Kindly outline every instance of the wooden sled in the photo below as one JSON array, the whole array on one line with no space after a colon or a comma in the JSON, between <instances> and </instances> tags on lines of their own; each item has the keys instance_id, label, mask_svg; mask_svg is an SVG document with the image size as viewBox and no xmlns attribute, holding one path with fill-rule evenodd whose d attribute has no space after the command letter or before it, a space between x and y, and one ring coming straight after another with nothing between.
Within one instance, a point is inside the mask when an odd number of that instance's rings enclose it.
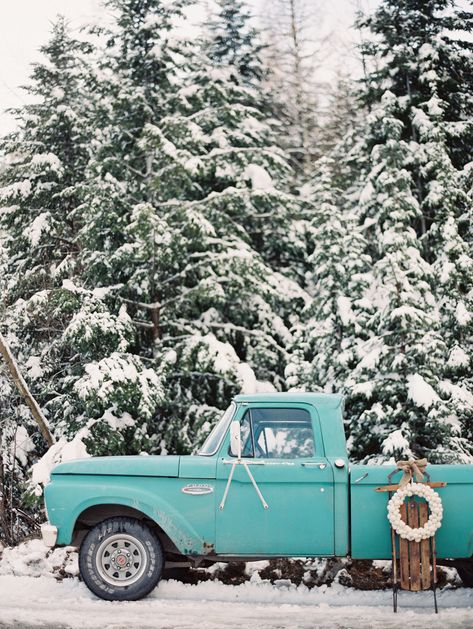
<instances>
[{"instance_id":1,"label":"wooden sled","mask_svg":"<svg viewBox=\"0 0 473 629\"><path fill-rule=\"evenodd\" d=\"M436 593L437 585L437 572L436 543L435 536L419 542L403 539L391 528L392 555L393 599L393 610L396 614L398 607L398 593L399 589L415 592L431 589L433 593L435 614L438 610ZM414 529L425 525L429 517L428 505L425 501L420 502L413 497L408 497L400 509L402 520ZM400 485L390 485L383 487L377 487L376 492L389 492L390 496L398 489ZM439 482L428 482L429 487L444 487L447 483Z\"/></svg>"}]
</instances>

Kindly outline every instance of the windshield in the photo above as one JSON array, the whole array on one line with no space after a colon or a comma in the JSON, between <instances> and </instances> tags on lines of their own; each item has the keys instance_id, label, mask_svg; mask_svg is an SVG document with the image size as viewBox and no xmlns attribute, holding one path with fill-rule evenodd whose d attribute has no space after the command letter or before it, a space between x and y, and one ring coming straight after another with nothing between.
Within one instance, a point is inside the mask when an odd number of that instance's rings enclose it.
<instances>
[{"instance_id":1,"label":"windshield","mask_svg":"<svg viewBox=\"0 0 473 629\"><path fill-rule=\"evenodd\" d=\"M221 418L210 433L202 447L198 452L197 455L209 456L214 454L218 449L232 417L237 406L232 402Z\"/></svg>"}]
</instances>

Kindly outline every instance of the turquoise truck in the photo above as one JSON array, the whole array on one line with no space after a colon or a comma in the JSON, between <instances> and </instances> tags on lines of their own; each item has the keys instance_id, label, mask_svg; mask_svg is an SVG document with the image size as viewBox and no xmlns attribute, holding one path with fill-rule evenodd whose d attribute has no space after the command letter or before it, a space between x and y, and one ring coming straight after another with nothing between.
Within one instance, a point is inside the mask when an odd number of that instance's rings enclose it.
<instances>
[{"instance_id":1,"label":"turquoise truck","mask_svg":"<svg viewBox=\"0 0 473 629\"><path fill-rule=\"evenodd\" d=\"M135 600L147 595L157 584L165 565L207 565L214 561L253 560L278 557L350 557L364 559L391 559L391 538L387 512L388 493L376 493L375 488L388 483L388 475L397 469L393 466L349 465L343 425L343 399L340 395L296 392L236 396L196 456L126 456L89 458L62 463L54 468L45 490L45 502L49 521L41 528L46 545L79 545L79 567L84 582L97 596L109 600ZM473 465L432 465L427 468L432 481L445 481L448 486L438 489L445 515L436 537L438 558L457 567L466 585L473 586L473 516Z\"/></svg>"}]
</instances>

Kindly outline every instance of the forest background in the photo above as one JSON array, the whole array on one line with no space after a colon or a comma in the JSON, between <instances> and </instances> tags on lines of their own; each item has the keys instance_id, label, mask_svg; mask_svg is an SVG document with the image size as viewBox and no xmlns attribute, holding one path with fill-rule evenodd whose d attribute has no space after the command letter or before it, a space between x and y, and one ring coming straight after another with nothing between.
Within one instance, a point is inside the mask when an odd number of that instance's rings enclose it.
<instances>
[{"instance_id":1,"label":"forest background","mask_svg":"<svg viewBox=\"0 0 473 629\"><path fill-rule=\"evenodd\" d=\"M338 45L336 37L321 26L324 5L302 0L275 0L258 22L241 0L221 0L201 6L205 16L198 35L187 28L192 4L186 0L106 0L107 22L73 29L59 16L26 85L27 103L13 111L15 129L0 139L0 331L46 422L41 431L3 362L0 366L0 538L10 545L35 530L42 519L41 488L53 463L76 455L195 453L234 394L296 389L343 393L346 397L345 424L351 460L375 462L426 455L431 462L473 462L473 264L472 257L473 15L470 2L455 3L450 0L382 0L370 14L359 13L353 28L359 44L349 57L360 62L352 66L344 53L331 81L323 71Z\"/></svg>"}]
</instances>

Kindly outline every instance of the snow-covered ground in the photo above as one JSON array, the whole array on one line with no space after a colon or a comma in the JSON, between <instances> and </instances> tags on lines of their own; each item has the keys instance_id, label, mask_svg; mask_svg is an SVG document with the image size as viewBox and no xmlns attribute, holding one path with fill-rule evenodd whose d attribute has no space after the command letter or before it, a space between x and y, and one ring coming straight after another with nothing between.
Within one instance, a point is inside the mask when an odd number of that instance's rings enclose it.
<instances>
[{"instance_id":1,"label":"snow-covered ground","mask_svg":"<svg viewBox=\"0 0 473 629\"><path fill-rule=\"evenodd\" d=\"M473 589L445 589L438 594L440 612L437 617L433 613L431 593L400 593L400 612L393 615L390 591L359 591L336 584L312 589L283 582L273 585L261 582L249 582L236 586L209 581L191 585L171 580L162 582L148 598L137 602L108 602L96 599L78 579L66 579L60 582L49 576L36 577L0 576L0 627L25 627L117 629L127 627L180 628L217 628L252 627L256 629L270 628L351 629L391 629L408 626L412 629L453 629L473 627Z\"/></svg>"},{"instance_id":2,"label":"snow-covered ground","mask_svg":"<svg viewBox=\"0 0 473 629\"><path fill-rule=\"evenodd\" d=\"M172 581L163 581L148 598L138 602L114 603L102 601L93 596L82 583L74 578L59 582L52 578L0 576L0 626L32 626L115 629L127 627L181 628L254 627L259 629L286 627L297 628L395 628L407 625L412 628L450 628L473 627L473 590L461 589L439 592L440 613L436 617L432 612L432 593L413 594L405 593L400 594L400 612L395 616L392 611L390 591L362 592L336 585L309 590L304 586L248 582L237 587L216 582L202 582L195 586Z\"/></svg>"},{"instance_id":3,"label":"snow-covered ground","mask_svg":"<svg viewBox=\"0 0 473 629\"><path fill-rule=\"evenodd\" d=\"M399 596L399 614L392 613L392 596L390 591L362 591L342 586L339 582L310 589L303 585L297 586L283 578L273 584L261 579L260 572L267 562L247 563L246 573L252 579L240 585L227 585L217 581L203 581L195 585L164 579L150 596L138 602L106 602L95 597L78 578L77 553L70 547L48 550L38 538L10 549L0 550L0 627L30 628L35 627L84 629L159 628L173 629L196 628L202 629L248 627L256 629L274 628L347 629L396 629L407 625L411 629L452 629L473 627L473 589L446 587L438 593L440 612L437 617L433 612L433 597L431 591L415 594L402 592Z\"/></svg>"}]
</instances>

